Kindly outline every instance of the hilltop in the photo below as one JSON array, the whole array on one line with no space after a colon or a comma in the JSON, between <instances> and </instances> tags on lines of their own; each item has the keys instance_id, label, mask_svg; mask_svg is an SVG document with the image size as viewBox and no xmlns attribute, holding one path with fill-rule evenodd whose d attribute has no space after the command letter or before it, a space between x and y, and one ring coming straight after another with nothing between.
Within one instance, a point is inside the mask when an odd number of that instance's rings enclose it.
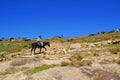
<instances>
[{"instance_id":1,"label":"hilltop","mask_svg":"<svg viewBox=\"0 0 120 80\"><path fill-rule=\"evenodd\" d=\"M30 50L31 50L30 44L36 41L34 39L25 41L27 40L20 39L11 41L8 39L4 40L0 42L0 79L3 80L120 80L120 32L109 32L107 33L101 34L97 34L85 36L81 36L69 38L62 38L57 36L53 38L49 39L45 39L44 41L49 41L50 43L50 47L46 46L47 50L46 51L43 49L41 54L39 54L39 49L36 50L37 54L35 55L31 54Z\"/></svg>"}]
</instances>

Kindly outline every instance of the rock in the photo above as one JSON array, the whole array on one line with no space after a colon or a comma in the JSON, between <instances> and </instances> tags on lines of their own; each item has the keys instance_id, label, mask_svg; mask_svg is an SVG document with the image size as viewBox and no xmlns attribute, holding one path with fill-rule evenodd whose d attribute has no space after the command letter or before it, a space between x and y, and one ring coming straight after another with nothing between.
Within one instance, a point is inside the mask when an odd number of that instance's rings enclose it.
<instances>
[{"instance_id":1,"label":"rock","mask_svg":"<svg viewBox=\"0 0 120 80\"><path fill-rule=\"evenodd\" d=\"M81 48L80 43L75 43L70 45L70 50L75 49L80 49Z\"/></svg>"},{"instance_id":2,"label":"rock","mask_svg":"<svg viewBox=\"0 0 120 80\"><path fill-rule=\"evenodd\" d=\"M83 73L81 71L79 68L71 67L55 67L57 68L52 68L48 70L44 71L34 74L30 77L32 77L32 80L90 80L90 78Z\"/></svg>"},{"instance_id":3,"label":"rock","mask_svg":"<svg viewBox=\"0 0 120 80\"><path fill-rule=\"evenodd\" d=\"M120 80L120 77L117 75L110 72L105 71L103 70L97 69L90 67L83 67L79 68L73 67L54 67L56 68L51 68L47 70L40 72L34 74L28 77L29 78L31 79L29 80L113 80L111 79L116 80Z\"/></svg>"}]
</instances>

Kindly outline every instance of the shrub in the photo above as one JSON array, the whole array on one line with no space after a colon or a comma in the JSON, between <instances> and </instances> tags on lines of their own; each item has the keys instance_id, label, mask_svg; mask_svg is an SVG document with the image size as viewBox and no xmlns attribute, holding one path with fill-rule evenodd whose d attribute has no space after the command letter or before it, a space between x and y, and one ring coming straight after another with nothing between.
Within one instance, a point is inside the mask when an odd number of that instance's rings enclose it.
<instances>
[{"instance_id":1,"label":"shrub","mask_svg":"<svg viewBox=\"0 0 120 80\"><path fill-rule=\"evenodd\" d=\"M42 71L50 68L54 66L52 65L45 65L44 63L44 65L32 68L33 69L28 70L25 72L27 75L31 75L40 71Z\"/></svg>"},{"instance_id":2,"label":"shrub","mask_svg":"<svg viewBox=\"0 0 120 80\"><path fill-rule=\"evenodd\" d=\"M77 53L73 55L70 59L72 63L70 63L74 66L79 67L82 59L84 58L78 53Z\"/></svg>"},{"instance_id":3,"label":"shrub","mask_svg":"<svg viewBox=\"0 0 120 80\"><path fill-rule=\"evenodd\" d=\"M67 66L72 64L68 62L63 62L65 61L61 62L61 66Z\"/></svg>"},{"instance_id":4,"label":"shrub","mask_svg":"<svg viewBox=\"0 0 120 80\"><path fill-rule=\"evenodd\" d=\"M116 60L116 63L119 64L120 64L120 59Z\"/></svg>"},{"instance_id":5,"label":"shrub","mask_svg":"<svg viewBox=\"0 0 120 80\"><path fill-rule=\"evenodd\" d=\"M118 47L114 47L114 48L107 49L109 50L111 54L118 54L119 51L120 53L120 49Z\"/></svg>"},{"instance_id":6,"label":"shrub","mask_svg":"<svg viewBox=\"0 0 120 80\"><path fill-rule=\"evenodd\" d=\"M88 66L92 64L92 61L90 60L83 60L85 61L81 61L80 66Z\"/></svg>"}]
</instances>

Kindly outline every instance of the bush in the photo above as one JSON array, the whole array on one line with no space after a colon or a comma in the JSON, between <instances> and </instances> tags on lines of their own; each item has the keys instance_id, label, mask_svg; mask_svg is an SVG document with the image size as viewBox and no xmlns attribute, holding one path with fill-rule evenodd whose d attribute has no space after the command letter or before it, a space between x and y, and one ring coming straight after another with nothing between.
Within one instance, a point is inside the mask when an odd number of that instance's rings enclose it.
<instances>
[{"instance_id":1,"label":"bush","mask_svg":"<svg viewBox=\"0 0 120 80\"><path fill-rule=\"evenodd\" d=\"M61 62L61 66L67 66L72 64L67 62L62 61L64 62Z\"/></svg>"},{"instance_id":2,"label":"bush","mask_svg":"<svg viewBox=\"0 0 120 80\"><path fill-rule=\"evenodd\" d=\"M72 65L77 67L82 66L80 64L82 59L84 58L78 53L77 53L73 55L70 59L72 63L71 62Z\"/></svg>"},{"instance_id":3,"label":"bush","mask_svg":"<svg viewBox=\"0 0 120 80\"><path fill-rule=\"evenodd\" d=\"M116 47L108 49L109 50L111 54L118 54L119 51L120 53L120 48Z\"/></svg>"},{"instance_id":4,"label":"bush","mask_svg":"<svg viewBox=\"0 0 120 80\"><path fill-rule=\"evenodd\" d=\"M32 68L33 69L28 70L25 72L27 75L31 75L40 71L42 71L50 68L54 66L52 65L45 65L44 63L44 65Z\"/></svg>"}]
</instances>

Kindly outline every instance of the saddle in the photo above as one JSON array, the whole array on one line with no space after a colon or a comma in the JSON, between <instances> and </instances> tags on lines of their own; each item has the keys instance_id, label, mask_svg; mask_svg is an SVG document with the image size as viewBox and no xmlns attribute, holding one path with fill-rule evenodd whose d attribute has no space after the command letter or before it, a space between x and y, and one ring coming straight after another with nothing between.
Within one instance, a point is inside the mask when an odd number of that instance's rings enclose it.
<instances>
[{"instance_id":1,"label":"saddle","mask_svg":"<svg viewBox=\"0 0 120 80\"><path fill-rule=\"evenodd\" d=\"M37 44L39 46L43 46L43 42L38 41Z\"/></svg>"}]
</instances>

